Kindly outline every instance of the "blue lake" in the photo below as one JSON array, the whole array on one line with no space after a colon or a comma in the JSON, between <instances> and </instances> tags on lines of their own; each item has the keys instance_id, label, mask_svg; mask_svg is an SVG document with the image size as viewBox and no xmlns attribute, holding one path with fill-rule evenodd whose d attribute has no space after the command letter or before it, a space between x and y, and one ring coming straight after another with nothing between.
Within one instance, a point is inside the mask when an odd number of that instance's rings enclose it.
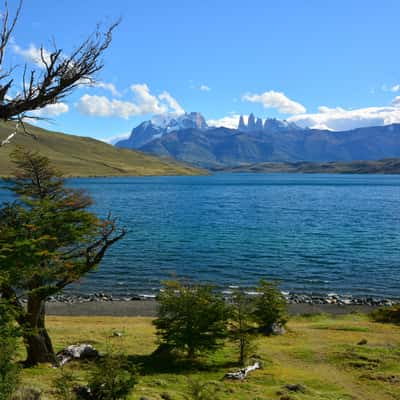
<instances>
[{"instance_id":1,"label":"blue lake","mask_svg":"<svg viewBox=\"0 0 400 400\"><path fill-rule=\"evenodd\" d=\"M168 279L174 274L213 283L225 288L231 285L253 285L261 278L280 279L282 289L302 293L322 293L334 292L343 294L400 297L400 176L368 175L236 174L219 174L205 177L91 178L67 180L70 186L87 190L96 201L95 211L103 216L111 209L130 233L110 250L98 270L70 289L74 292L88 293L101 291L121 295L137 293L153 293L160 287L160 280ZM0 203L10 197L3 189L0 193Z\"/></svg>"}]
</instances>

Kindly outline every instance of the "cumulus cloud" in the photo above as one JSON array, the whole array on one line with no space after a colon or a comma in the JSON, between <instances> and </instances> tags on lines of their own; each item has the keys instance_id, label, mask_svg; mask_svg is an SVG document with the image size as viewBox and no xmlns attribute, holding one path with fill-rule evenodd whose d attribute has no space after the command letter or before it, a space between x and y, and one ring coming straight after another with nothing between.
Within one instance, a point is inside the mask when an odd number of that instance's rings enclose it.
<instances>
[{"instance_id":1,"label":"cumulus cloud","mask_svg":"<svg viewBox=\"0 0 400 400\"><path fill-rule=\"evenodd\" d=\"M93 86L99 88L109 91L114 97L118 97L120 96L120 92L119 92L114 84L100 81L94 83Z\"/></svg>"},{"instance_id":2,"label":"cumulus cloud","mask_svg":"<svg viewBox=\"0 0 400 400\"><path fill-rule=\"evenodd\" d=\"M396 96L393 100L392 102L392 106L396 107L400 107L400 96Z\"/></svg>"},{"instance_id":3,"label":"cumulus cloud","mask_svg":"<svg viewBox=\"0 0 400 400\"><path fill-rule=\"evenodd\" d=\"M399 92L400 90L400 84L395 84L397 85L394 85L389 89L393 92Z\"/></svg>"},{"instance_id":4,"label":"cumulus cloud","mask_svg":"<svg viewBox=\"0 0 400 400\"><path fill-rule=\"evenodd\" d=\"M205 92L211 91L211 88L209 86L202 84L204 85L200 85L199 89L202 91L207 91Z\"/></svg>"},{"instance_id":5,"label":"cumulus cloud","mask_svg":"<svg viewBox=\"0 0 400 400\"><path fill-rule=\"evenodd\" d=\"M158 96L151 94L149 87L145 84L134 84L130 88L134 96L134 101L124 101L113 99L111 100L104 96L91 95L87 94L83 95L76 104L77 109L83 114L91 116L110 117L118 117L127 119L134 116L139 116L149 114L161 115L168 114L178 115L184 113L183 109L179 104L168 92L164 92Z\"/></svg>"},{"instance_id":6,"label":"cumulus cloud","mask_svg":"<svg viewBox=\"0 0 400 400\"><path fill-rule=\"evenodd\" d=\"M400 96L397 96L392 102L391 106L385 107L370 107L350 110L338 107L334 108L324 107L319 107L319 113L298 115L288 118L288 121L295 123L302 127L307 127L317 129L327 129L335 131L349 130L362 127L379 126L395 123L400 123Z\"/></svg>"},{"instance_id":7,"label":"cumulus cloud","mask_svg":"<svg viewBox=\"0 0 400 400\"><path fill-rule=\"evenodd\" d=\"M119 117L127 119L131 116L137 115L141 115L140 108L136 105L132 103L113 99L114 100L109 100L107 97L94 95L84 94L79 100L76 105L78 111L83 114L91 116L110 117Z\"/></svg>"},{"instance_id":8,"label":"cumulus cloud","mask_svg":"<svg viewBox=\"0 0 400 400\"><path fill-rule=\"evenodd\" d=\"M161 100L165 100L168 105L174 114L179 115L184 114L185 111L184 110L180 105L168 92L165 91L157 97Z\"/></svg>"},{"instance_id":9,"label":"cumulus cloud","mask_svg":"<svg viewBox=\"0 0 400 400\"><path fill-rule=\"evenodd\" d=\"M12 50L17 54L24 58L26 61L37 65L38 67L43 68L45 67L43 60L44 59L46 63L50 63L50 52L43 48L37 47L32 43L28 48L24 49L19 46L15 44L12 44Z\"/></svg>"},{"instance_id":10,"label":"cumulus cloud","mask_svg":"<svg viewBox=\"0 0 400 400\"><path fill-rule=\"evenodd\" d=\"M31 114L32 115L36 117L55 117L60 115L69 111L69 107L66 103L58 102L60 103L50 104L43 108L36 110L32 111Z\"/></svg>"},{"instance_id":11,"label":"cumulus cloud","mask_svg":"<svg viewBox=\"0 0 400 400\"><path fill-rule=\"evenodd\" d=\"M232 129L236 129L238 126L240 115L238 114L232 114L219 119L209 120L207 120L207 124L210 126L219 127L224 127ZM245 123L247 123L248 117L246 114L245 116L243 116Z\"/></svg>"},{"instance_id":12,"label":"cumulus cloud","mask_svg":"<svg viewBox=\"0 0 400 400\"><path fill-rule=\"evenodd\" d=\"M271 90L260 94L247 94L242 96L242 100L254 103L258 103L262 104L264 108L268 108L277 109L279 112L287 114L301 114L307 112L303 105L288 98L284 93Z\"/></svg>"}]
</instances>

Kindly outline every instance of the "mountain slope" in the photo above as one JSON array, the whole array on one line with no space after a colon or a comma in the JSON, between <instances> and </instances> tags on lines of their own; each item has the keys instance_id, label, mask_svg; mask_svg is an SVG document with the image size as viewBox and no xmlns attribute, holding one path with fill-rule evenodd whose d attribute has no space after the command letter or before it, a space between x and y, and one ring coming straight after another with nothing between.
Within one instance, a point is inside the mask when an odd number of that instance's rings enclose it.
<instances>
[{"instance_id":1,"label":"mountain slope","mask_svg":"<svg viewBox=\"0 0 400 400\"><path fill-rule=\"evenodd\" d=\"M131 175L139 176L162 175L194 175L201 174L205 172L169 159L162 159L136 151L116 148L108 144L91 138L74 136L45 130L32 126L28 126L30 132L36 135L36 139L19 133L8 146L0 147L0 176L8 176L12 174L13 166L9 158L9 154L18 144L27 148L38 151L52 160L57 168L67 176L116 176ZM6 138L14 129L14 124L0 122L0 141Z\"/></svg>"},{"instance_id":2,"label":"mountain slope","mask_svg":"<svg viewBox=\"0 0 400 400\"><path fill-rule=\"evenodd\" d=\"M184 129L164 134L160 137L154 139L139 148L145 152L170 157L206 168L214 168L264 162L281 162L312 161L317 162L338 161L373 160L400 157L400 123L387 126L361 128L349 131L337 132L325 130L303 129L289 129L279 132L271 131L249 131L243 132L235 129L219 128L210 128L206 130L194 129Z\"/></svg>"}]
</instances>

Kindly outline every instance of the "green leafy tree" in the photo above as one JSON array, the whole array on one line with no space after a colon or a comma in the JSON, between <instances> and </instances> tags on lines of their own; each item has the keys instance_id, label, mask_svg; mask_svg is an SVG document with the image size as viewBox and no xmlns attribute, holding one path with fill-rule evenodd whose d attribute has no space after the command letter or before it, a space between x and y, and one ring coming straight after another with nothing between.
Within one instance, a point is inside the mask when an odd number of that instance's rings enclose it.
<instances>
[{"instance_id":1,"label":"green leafy tree","mask_svg":"<svg viewBox=\"0 0 400 400\"><path fill-rule=\"evenodd\" d=\"M278 288L276 284L265 280L261 280L256 290L258 294L255 299L255 306L253 314L255 320L259 326L261 332L269 336L273 331L273 324L284 326L288 320L287 303L285 298Z\"/></svg>"},{"instance_id":2,"label":"green leafy tree","mask_svg":"<svg viewBox=\"0 0 400 400\"><path fill-rule=\"evenodd\" d=\"M18 332L13 323L13 319L10 311L10 307L4 301L0 299L0 400L6 400L10 399L19 381L19 369L14 359L16 354Z\"/></svg>"},{"instance_id":3,"label":"green leafy tree","mask_svg":"<svg viewBox=\"0 0 400 400\"><path fill-rule=\"evenodd\" d=\"M227 322L229 315L229 310L222 297L214 292L212 287L208 285L194 284L187 284L177 281L170 281L165 283L164 289L160 294L158 298L159 305L158 316L154 323L156 327L158 336L162 344L168 345L171 349L185 351L190 359L194 358L198 352L215 350L219 347L223 345L222 341L227 335Z\"/></svg>"},{"instance_id":4,"label":"green leafy tree","mask_svg":"<svg viewBox=\"0 0 400 400\"><path fill-rule=\"evenodd\" d=\"M234 342L238 344L239 354L239 364L243 366L246 362L249 356L251 351L254 351L254 344L255 329L253 320L254 304L254 300L242 290L236 290L232 296L231 307L231 313L229 333L230 339Z\"/></svg>"},{"instance_id":5,"label":"green leafy tree","mask_svg":"<svg viewBox=\"0 0 400 400\"><path fill-rule=\"evenodd\" d=\"M8 188L17 195L17 200L13 203L6 203L0 211L0 295L18 310L17 321L22 328L27 351L27 364L32 365L42 362L56 362L52 344L45 326L45 303L49 296L54 295L92 270L99 264L109 247L125 236L125 231L117 229L116 220L109 215L106 219L100 219L87 209L93 201L83 192L66 188L61 175L53 169L48 159L36 153L21 149L12 152L12 158L16 165L15 177L8 180ZM22 305L21 298L27 298L26 310Z\"/></svg>"}]
</instances>

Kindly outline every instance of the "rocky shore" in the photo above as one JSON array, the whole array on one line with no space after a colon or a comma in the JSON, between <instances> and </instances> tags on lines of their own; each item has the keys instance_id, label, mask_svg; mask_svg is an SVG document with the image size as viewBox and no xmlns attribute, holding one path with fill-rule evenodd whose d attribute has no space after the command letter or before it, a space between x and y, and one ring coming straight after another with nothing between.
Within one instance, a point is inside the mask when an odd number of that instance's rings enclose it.
<instances>
[{"instance_id":1,"label":"rocky shore","mask_svg":"<svg viewBox=\"0 0 400 400\"><path fill-rule=\"evenodd\" d=\"M365 296L361 296L357 297L348 295L341 295L334 293L330 293L325 295L317 294L299 294L288 292L282 292L287 300L288 304L298 304L321 305L325 304L344 305L355 305L376 307L383 306L390 306L400 303L400 299ZM121 302L144 301L155 301L157 295L153 294L144 294L121 296L115 296L100 292L98 293L83 295L72 295L66 294L54 296L49 298L49 303L78 304L97 302ZM223 291L224 294L228 299L232 291ZM249 292L250 295L256 295L252 292Z\"/></svg>"}]
</instances>

